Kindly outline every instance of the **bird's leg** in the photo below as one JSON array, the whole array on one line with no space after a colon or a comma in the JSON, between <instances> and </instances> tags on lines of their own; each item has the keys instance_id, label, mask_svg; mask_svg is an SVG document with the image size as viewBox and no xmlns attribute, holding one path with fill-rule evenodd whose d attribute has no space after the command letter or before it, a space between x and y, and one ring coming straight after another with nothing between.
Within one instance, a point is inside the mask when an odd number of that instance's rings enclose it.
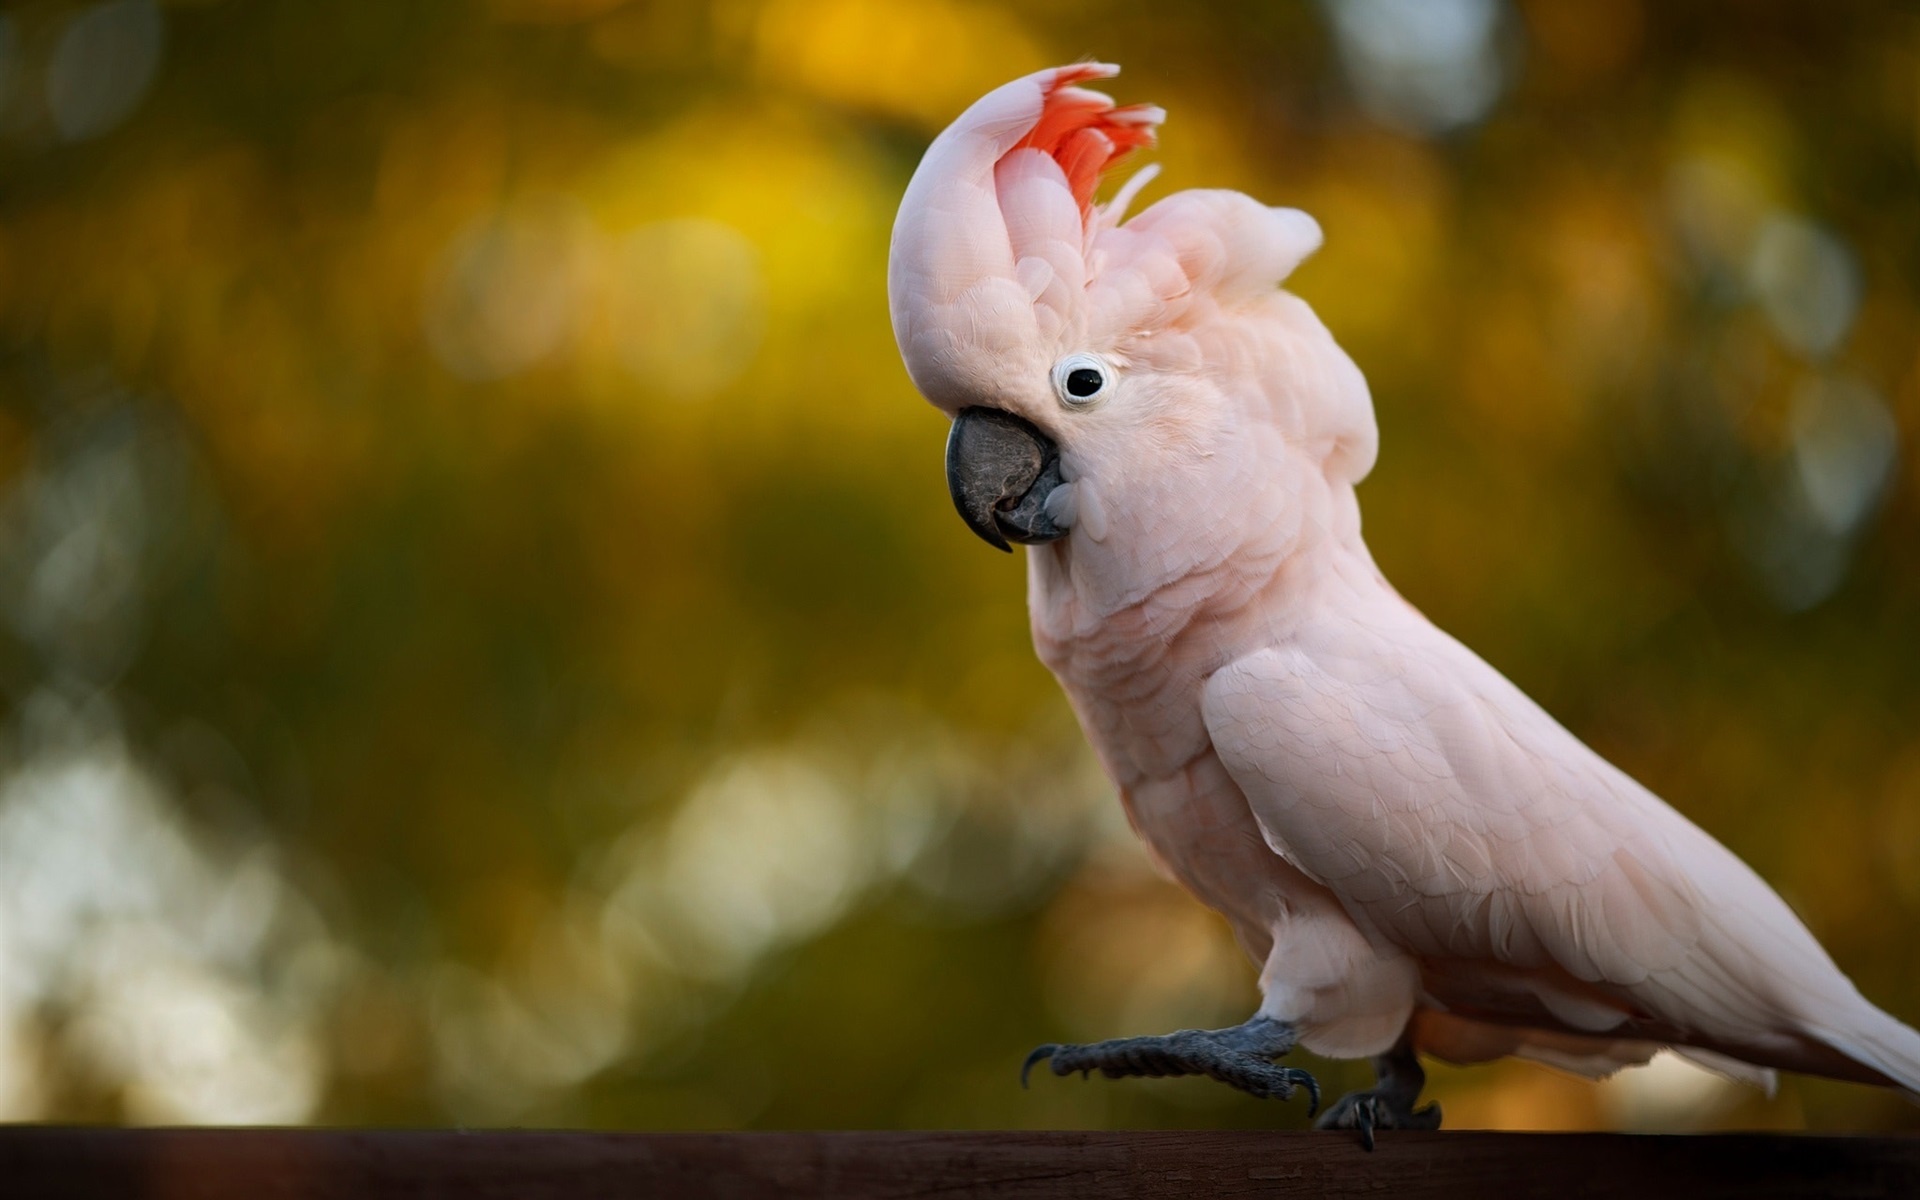
<instances>
[{"instance_id":1,"label":"bird's leg","mask_svg":"<svg viewBox=\"0 0 1920 1200\"><path fill-rule=\"evenodd\" d=\"M1439 1129L1442 1111L1437 1101L1417 1110L1414 1106L1425 1083L1425 1076L1409 1039L1404 1036L1390 1052L1373 1059L1378 1081L1373 1088L1354 1092L1343 1097L1316 1121L1316 1128L1326 1130L1357 1130L1367 1151L1374 1148L1375 1129L1430 1130Z\"/></svg>"},{"instance_id":2,"label":"bird's leg","mask_svg":"<svg viewBox=\"0 0 1920 1200\"><path fill-rule=\"evenodd\" d=\"M1083 1045L1042 1045L1030 1053L1021 1070L1022 1087L1033 1065L1045 1061L1058 1077L1078 1072L1084 1077L1096 1070L1109 1078L1205 1075L1262 1098L1288 1099L1296 1088L1305 1088L1310 1098L1310 1114L1319 1107L1319 1086L1307 1071L1276 1066L1273 1060L1287 1054L1298 1042L1292 1025L1268 1017L1258 1016L1241 1025L1219 1030L1183 1030L1167 1035L1124 1038Z\"/></svg>"}]
</instances>

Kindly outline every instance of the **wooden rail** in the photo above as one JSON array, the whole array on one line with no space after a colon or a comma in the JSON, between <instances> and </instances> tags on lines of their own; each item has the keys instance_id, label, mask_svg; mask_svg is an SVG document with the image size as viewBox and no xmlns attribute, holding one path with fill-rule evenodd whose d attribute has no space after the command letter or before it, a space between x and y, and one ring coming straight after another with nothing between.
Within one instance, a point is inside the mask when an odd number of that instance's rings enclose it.
<instances>
[{"instance_id":1,"label":"wooden rail","mask_svg":"<svg viewBox=\"0 0 1920 1200\"><path fill-rule=\"evenodd\" d=\"M918 1198L1299 1197L1489 1197L1496 1200L1633 1197L1920 1197L1920 1138L1747 1135L1662 1136L1458 1133L1385 1133L1371 1155L1345 1136L1246 1132L604 1134L573 1132L435 1132L319 1130L120 1130L0 1126L0 1196L10 1200L229 1200L465 1200L630 1197L758 1199L763 1197Z\"/></svg>"}]
</instances>

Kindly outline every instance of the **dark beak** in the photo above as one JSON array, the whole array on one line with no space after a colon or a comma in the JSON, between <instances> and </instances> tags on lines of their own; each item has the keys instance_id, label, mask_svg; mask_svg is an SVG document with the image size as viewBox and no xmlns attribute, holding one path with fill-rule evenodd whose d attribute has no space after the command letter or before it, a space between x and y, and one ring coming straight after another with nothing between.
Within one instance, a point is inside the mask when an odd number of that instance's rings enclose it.
<instances>
[{"instance_id":1,"label":"dark beak","mask_svg":"<svg viewBox=\"0 0 1920 1200\"><path fill-rule=\"evenodd\" d=\"M1047 496L1062 483L1057 445L1030 422L1002 410L974 406L961 411L953 423L947 445L946 466L951 495L958 510L970 529L991 545L1010 552L1009 541L1031 544L1050 542L1069 532L1050 518L1043 509Z\"/></svg>"}]
</instances>

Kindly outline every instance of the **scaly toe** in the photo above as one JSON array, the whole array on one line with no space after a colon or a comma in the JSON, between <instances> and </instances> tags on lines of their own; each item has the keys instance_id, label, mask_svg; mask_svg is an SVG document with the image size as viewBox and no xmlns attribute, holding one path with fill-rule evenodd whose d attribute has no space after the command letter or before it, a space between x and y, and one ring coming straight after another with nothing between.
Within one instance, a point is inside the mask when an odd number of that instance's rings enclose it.
<instances>
[{"instance_id":1,"label":"scaly toe","mask_svg":"<svg viewBox=\"0 0 1920 1200\"><path fill-rule=\"evenodd\" d=\"M1304 1070L1277 1066L1264 1048L1272 1043L1254 1042L1249 1049L1246 1028L1222 1031L1186 1030L1161 1037L1128 1038L1081 1045L1044 1044L1030 1052L1021 1068L1022 1085L1026 1087L1032 1067L1044 1061L1058 1077L1078 1073L1085 1077L1096 1071L1109 1078L1205 1075L1261 1098L1289 1099L1297 1089L1304 1089L1310 1097L1310 1114L1319 1110L1320 1090L1316 1079Z\"/></svg>"}]
</instances>

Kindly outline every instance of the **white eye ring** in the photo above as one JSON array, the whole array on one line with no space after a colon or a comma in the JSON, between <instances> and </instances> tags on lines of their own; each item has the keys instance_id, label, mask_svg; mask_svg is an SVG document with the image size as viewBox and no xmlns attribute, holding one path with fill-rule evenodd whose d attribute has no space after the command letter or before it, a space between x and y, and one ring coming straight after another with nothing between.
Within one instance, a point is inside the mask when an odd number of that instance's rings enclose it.
<instances>
[{"instance_id":1,"label":"white eye ring","mask_svg":"<svg viewBox=\"0 0 1920 1200\"><path fill-rule=\"evenodd\" d=\"M1052 369L1052 383L1059 400L1070 408L1086 409L1099 402L1112 392L1115 382L1115 371L1107 361L1093 354L1079 353L1062 358Z\"/></svg>"}]
</instances>

